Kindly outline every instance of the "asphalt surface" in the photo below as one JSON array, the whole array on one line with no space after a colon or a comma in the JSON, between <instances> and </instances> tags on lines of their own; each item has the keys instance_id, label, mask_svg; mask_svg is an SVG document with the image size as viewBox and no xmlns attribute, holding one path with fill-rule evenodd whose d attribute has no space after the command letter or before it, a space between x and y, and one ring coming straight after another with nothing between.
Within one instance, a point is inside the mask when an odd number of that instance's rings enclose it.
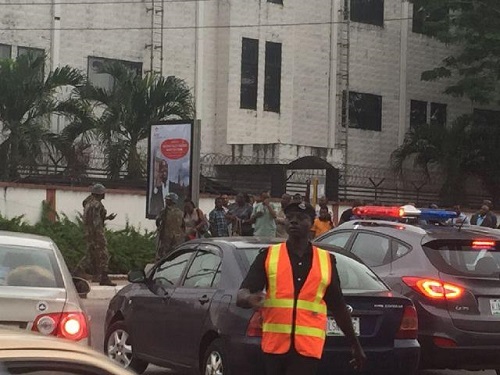
<instances>
[{"instance_id":1,"label":"asphalt surface","mask_svg":"<svg viewBox=\"0 0 500 375\"><path fill-rule=\"evenodd\" d=\"M85 304L91 317L91 324L92 346L95 349L102 352L103 351L104 329L104 323L107 306L109 301L107 300L97 300L89 299L84 301ZM486 371L477 371L473 372L460 370L442 370L438 371L432 370L428 370L419 372L419 375L496 375L496 372L492 370ZM150 365L145 373L146 374L167 374L171 375L173 373L167 369L165 369Z\"/></svg>"}]
</instances>

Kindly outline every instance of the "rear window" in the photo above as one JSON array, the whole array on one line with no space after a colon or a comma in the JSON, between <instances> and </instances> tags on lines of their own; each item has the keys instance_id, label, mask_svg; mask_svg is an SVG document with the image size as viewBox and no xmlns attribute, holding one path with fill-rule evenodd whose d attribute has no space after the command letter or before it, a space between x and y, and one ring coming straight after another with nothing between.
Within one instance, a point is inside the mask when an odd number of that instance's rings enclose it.
<instances>
[{"instance_id":1,"label":"rear window","mask_svg":"<svg viewBox=\"0 0 500 375\"><path fill-rule=\"evenodd\" d=\"M487 277L492 276L498 279L500 272L500 253L496 241L489 241L449 240L437 240L425 244L423 248L429 259L438 270L445 273L460 276L470 276Z\"/></svg>"},{"instance_id":2,"label":"rear window","mask_svg":"<svg viewBox=\"0 0 500 375\"><path fill-rule=\"evenodd\" d=\"M337 268L341 285L343 291L385 291L388 289L384 283L365 265L357 260L339 253L334 253L337 261ZM259 248L257 249L246 249L239 252L242 255L243 261L247 263L247 270L259 253L261 251L266 249Z\"/></svg>"},{"instance_id":3,"label":"rear window","mask_svg":"<svg viewBox=\"0 0 500 375\"><path fill-rule=\"evenodd\" d=\"M8 286L29 287L57 288L63 287L63 283L56 259L52 250L45 249L10 246L4 246L0 245L0 285Z\"/></svg>"}]
</instances>

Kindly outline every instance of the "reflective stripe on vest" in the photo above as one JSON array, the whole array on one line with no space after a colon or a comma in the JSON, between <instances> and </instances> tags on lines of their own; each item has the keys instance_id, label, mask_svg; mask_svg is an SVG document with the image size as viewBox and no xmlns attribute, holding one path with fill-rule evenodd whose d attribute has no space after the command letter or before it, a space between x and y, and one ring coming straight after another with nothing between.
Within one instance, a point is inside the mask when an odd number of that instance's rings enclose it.
<instances>
[{"instance_id":1,"label":"reflective stripe on vest","mask_svg":"<svg viewBox=\"0 0 500 375\"><path fill-rule=\"evenodd\" d=\"M313 247L313 259L311 269L298 296L297 300L294 299L294 285L292 268L285 243L269 247L265 265L268 283L268 288L263 310L263 329L262 348L265 353L282 354L289 352L292 340L292 332L294 332L295 351L305 356L317 358L321 358L325 339L326 320L327 309L323 298L326 290L331 280L331 265L330 256L327 251ZM294 306L296 315L293 322Z\"/></svg>"}]
</instances>

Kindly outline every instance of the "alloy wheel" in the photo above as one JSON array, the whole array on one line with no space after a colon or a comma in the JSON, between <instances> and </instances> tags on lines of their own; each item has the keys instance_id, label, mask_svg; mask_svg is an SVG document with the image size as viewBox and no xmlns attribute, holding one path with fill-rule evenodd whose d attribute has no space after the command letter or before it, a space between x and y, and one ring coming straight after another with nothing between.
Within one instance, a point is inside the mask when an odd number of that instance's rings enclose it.
<instances>
[{"instance_id":1,"label":"alloy wheel","mask_svg":"<svg viewBox=\"0 0 500 375\"><path fill-rule=\"evenodd\" d=\"M207 359L205 375L223 375L223 364L222 357L220 353L216 351L212 351L209 355Z\"/></svg>"},{"instance_id":2,"label":"alloy wheel","mask_svg":"<svg viewBox=\"0 0 500 375\"><path fill-rule=\"evenodd\" d=\"M128 368L132 360L132 347L129 342L129 337L128 333L124 330L118 329L111 334L108 340L107 345L107 353L109 358L118 363L123 367Z\"/></svg>"}]
</instances>

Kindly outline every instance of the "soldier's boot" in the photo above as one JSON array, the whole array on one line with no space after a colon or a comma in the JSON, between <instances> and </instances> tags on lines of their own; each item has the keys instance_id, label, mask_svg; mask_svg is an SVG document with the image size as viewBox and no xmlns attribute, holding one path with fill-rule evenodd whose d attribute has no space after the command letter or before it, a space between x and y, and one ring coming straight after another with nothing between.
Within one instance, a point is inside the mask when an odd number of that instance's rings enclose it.
<instances>
[{"instance_id":1,"label":"soldier's boot","mask_svg":"<svg viewBox=\"0 0 500 375\"><path fill-rule=\"evenodd\" d=\"M104 286L116 286L117 284L112 282L107 273L102 273L100 280L100 281L99 285Z\"/></svg>"}]
</instances>

